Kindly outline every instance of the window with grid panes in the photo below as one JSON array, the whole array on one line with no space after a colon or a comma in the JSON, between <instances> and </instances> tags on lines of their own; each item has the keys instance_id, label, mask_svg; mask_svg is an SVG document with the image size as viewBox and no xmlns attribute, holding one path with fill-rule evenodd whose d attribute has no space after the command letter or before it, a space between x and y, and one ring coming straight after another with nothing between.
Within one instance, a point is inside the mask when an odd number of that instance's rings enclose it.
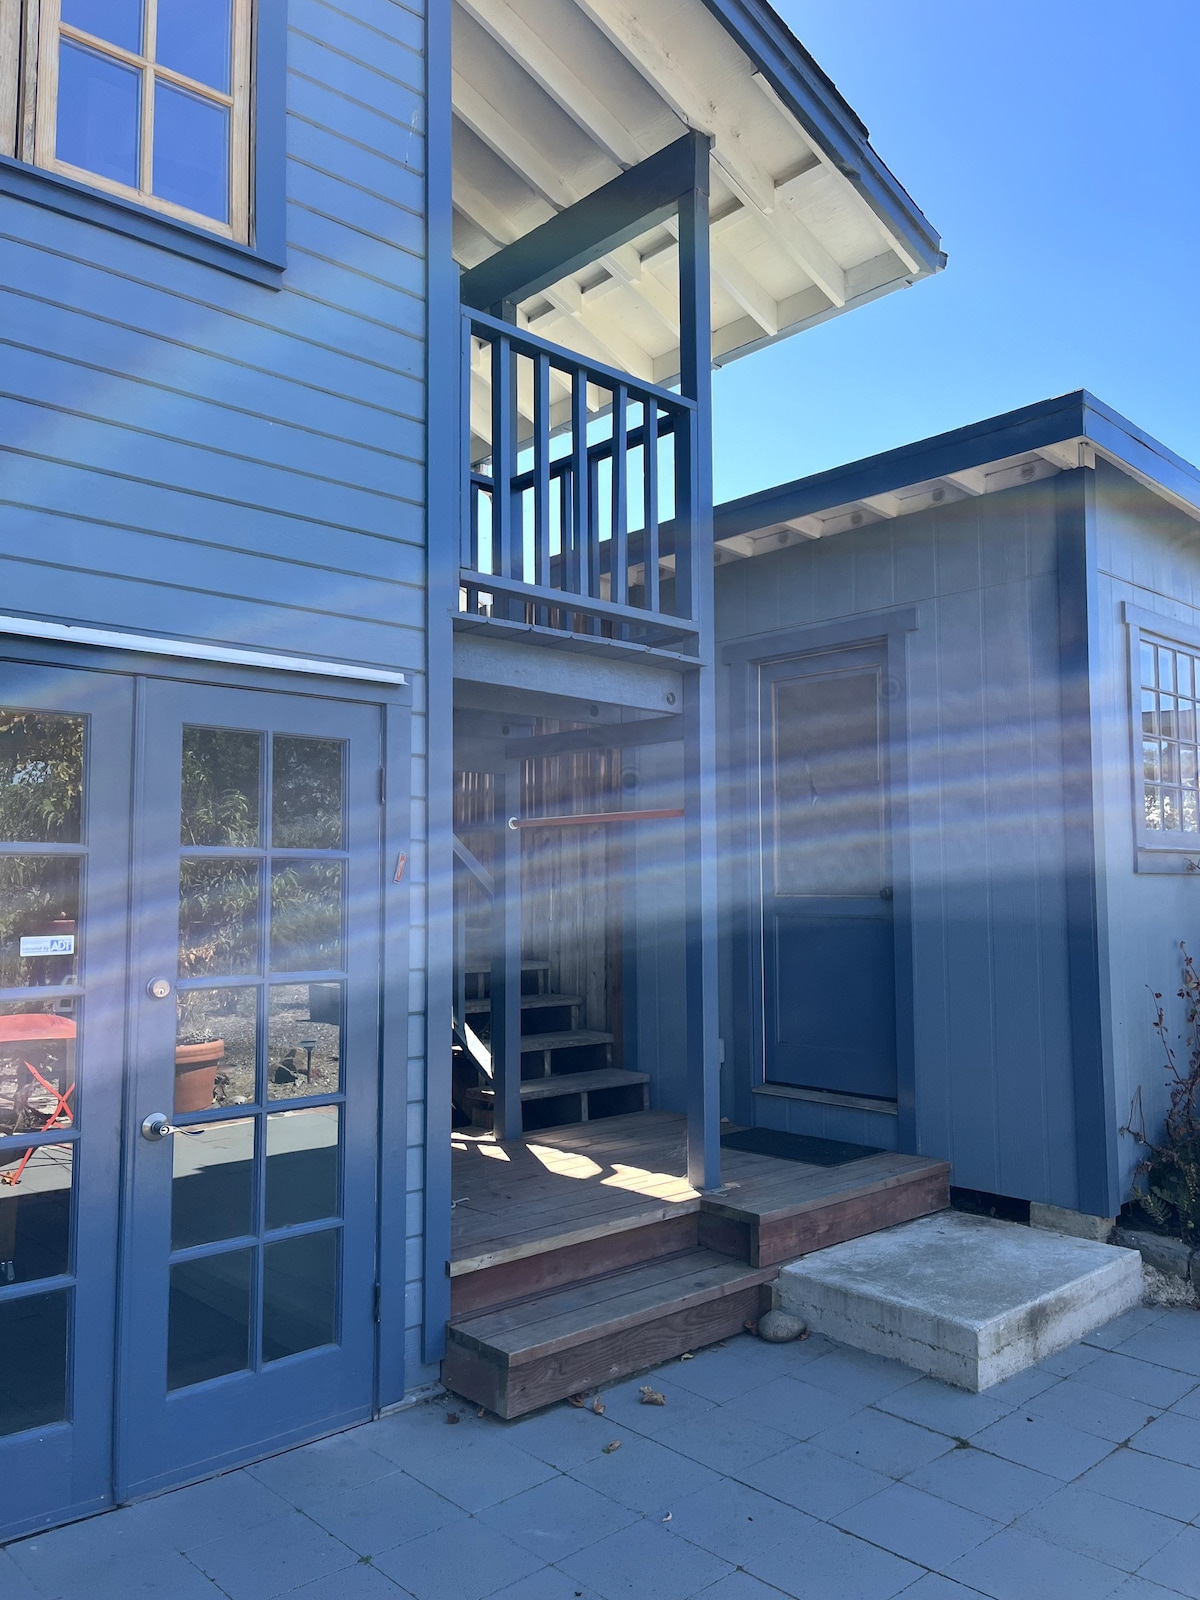
<instances>
[{"instance_id":1,"label":"window with grid panes","mask_svg":"<svg viewBox=\"0 0 1200 1600\"><path fill-rule=\"evenodd\" d=\"M13 18L20 12L24 34L19 50L0 49L0 123L11 113L10 133L0 146L23 160L242 243L250 241L251 0L38 0L20 7L14 0L0 0L0 46L15 42L19 29Z\"/></svg>"},{"instance_id":2,"label":"window with grid panes","mask_svg":"<svg viewBox=\"0 0 1200 1600\"><path fill-rule=\"evenodd\" d=\"M1147 831L1165 843L1170 835L1200 836L1200 717L1200 656L1177 645L1159 643L1143 636L1139 648L1140 701L1143 771L1143 824Z\"/></svg>"}]
</instances>

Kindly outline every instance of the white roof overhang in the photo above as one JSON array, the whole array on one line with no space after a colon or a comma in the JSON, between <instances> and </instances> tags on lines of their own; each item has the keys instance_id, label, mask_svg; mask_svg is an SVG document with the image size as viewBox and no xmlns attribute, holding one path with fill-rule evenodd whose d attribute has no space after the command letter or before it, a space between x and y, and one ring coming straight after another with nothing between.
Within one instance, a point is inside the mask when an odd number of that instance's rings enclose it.
<instances>
[{"instance_id":1,"label":"white roof overhang","mask_svg":"<svg viewBox=\"0 0 1200 1600\"><path fill-rule=\"evenodd\" d=\"M721 505L715 513L715 558L718 564L743 559L952 503L1018 487L1107 460L1200 524L1200 473L1085 391L1078 392Z\"/></svg>"},{"instance_id":2,"label":"white roof overhang","mask_svg":"<svg viewBox=\"0 0 1200 1600\"><path fill-rule=\"evenodd\" d=\"M865 128L764 0L453 0L453 63L455 256L469 269L693 129L713 137L711 180L712 306L714 357L718 364L928 275L944 264L936 235L871 149ZM533 297L519 308L519 322L557 343L648 381L670 384L678 375L679 312L674 224L669 221Z\"/></svg>"}]
</instances>

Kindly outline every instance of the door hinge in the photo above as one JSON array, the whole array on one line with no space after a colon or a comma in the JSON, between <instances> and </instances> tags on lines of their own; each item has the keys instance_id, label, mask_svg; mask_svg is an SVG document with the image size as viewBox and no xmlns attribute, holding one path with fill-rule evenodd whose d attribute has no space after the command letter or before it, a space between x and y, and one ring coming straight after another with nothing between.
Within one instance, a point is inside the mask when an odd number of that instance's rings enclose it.
<instances>
[{"instance_id":1,"label":"door hinge","mask_svg":"<svg viewBox=\"0 0 1200 1600\"><path fill-rule=\"evenodd\" d=\"M373 1311L373 1320L375 1324L381 1323L381 1284L377 1282L374 1286Z\"/></svg>"}]
</instances>

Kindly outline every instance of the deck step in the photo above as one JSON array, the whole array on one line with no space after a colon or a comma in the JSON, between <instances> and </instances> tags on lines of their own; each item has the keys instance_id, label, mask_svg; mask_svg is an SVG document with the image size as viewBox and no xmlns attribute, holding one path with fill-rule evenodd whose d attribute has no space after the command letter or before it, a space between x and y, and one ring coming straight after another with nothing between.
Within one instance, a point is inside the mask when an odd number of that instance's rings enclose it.
<instances>
[{"instance_id":1,"label":"deck step","mask_svg":"<svg viewBox=\"0 0 1200 1600\"><path fill-rule=\"evenodd\" d=\"M620 1069L599 1069L587 1072L554 1074L542 1078L523 1080L520 1091L522 1101L561 1097L567 1095L586 1094L600 1090L616 1089L649 1084L649 1075ZM480 1087L475 1093L489 1101L494 1097L494 1087Z\"/></svg>"},{"instance_id":2,"label":"deck step","mask_svg":"<svg viewBox=\"0 0 1200 1600\"><path fill-rule=\"evenodd\" d=\"M550 961L532 960L522 960L521 969L523 973L536 973L550 972ZM463 970L465 974L473 976L490 974L492 963L488 961L469 962Z\"/></svg>"},{"instance_id":3,"label":"deck step","mask_svg":"<svg viewBox=\"0 0 1200 1600\"><path fill-rule=\"evenodd\" d=\"M724 1189L701 1197L700 1243L744 1257L756 1266L772 1266L949 1208L949 1163L890 1152L882 1152L832 1168L813 1168L785 1161L775 1162L770 1177L756 1178L752 1167Z\"/></svg>"},{"instance_id":4,"label":"deck step","mask_svg":"<svg viewBox=\"0 0 1200 1600\"><path fill-rule=\"evenodd\" d=\"M585 1002L585 997L577 995L566 995L543 993L530 993L521 995L521 1010L552 1009L582 1006ZM465 1004L466 1014L490 1014L492 1004L490 996L482 996L468 999Z\"/></svg>"},{"instance_id":5,"label":"deck step","mask_svg":"<svg viewBox=\"0 0 1200 1600\"><path fill-rule=\"evenodd\" d=\"M775 1276L777 1268L754 1268L708 1249L696 1248L565 1287L554 1289L509 1306L452 1320L441 1378L448 1388L508 1419L734 1334L761 1310L765 1285Z\"/></svg>"},{"instance_id":6,"label":"deck step","mask_svg":"<svg viewBox=\"0 0 1200 1600\"><path fill-rule=\"evenodd\" d=\"M604 1044L613 1044L614 1038L613 1033L588 1029L578 1029L558 1032L523 1035L521 1042L522 1054Z\"/></svg>"}]
</instances>

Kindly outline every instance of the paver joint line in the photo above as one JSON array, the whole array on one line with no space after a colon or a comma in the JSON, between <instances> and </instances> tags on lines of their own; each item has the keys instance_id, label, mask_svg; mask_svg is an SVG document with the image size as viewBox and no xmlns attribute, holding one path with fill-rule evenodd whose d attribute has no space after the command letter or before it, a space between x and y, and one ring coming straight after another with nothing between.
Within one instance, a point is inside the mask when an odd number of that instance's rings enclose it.
<instances>
[{"instance_id":1,"label":"paver joint line","mask_svg":"<svg viewBox=\"0 0 1200 1600\"><path fill-rule=\"evenodd\" d=\"M652 1375L665 1407L640 1405L641 1375L606 1389L604 1415L562 1407L503 1424L447 1397L242 1470L61 1529L22 1538L0 1552L0 1597L15 1600L100 1600L126 1594L147 1600L563 1600L760 1600L819 1592L836 1600L1031 1600L1100 1600L1200 1593L1200 1372L1200 1325L1191 1313L1137 1309L985 1394L973 1395L841 1346L769 1346L743 1338ZM445 1426L447 1409L462 1415L458 1428Z\"/></svg>"}]
</instances>

